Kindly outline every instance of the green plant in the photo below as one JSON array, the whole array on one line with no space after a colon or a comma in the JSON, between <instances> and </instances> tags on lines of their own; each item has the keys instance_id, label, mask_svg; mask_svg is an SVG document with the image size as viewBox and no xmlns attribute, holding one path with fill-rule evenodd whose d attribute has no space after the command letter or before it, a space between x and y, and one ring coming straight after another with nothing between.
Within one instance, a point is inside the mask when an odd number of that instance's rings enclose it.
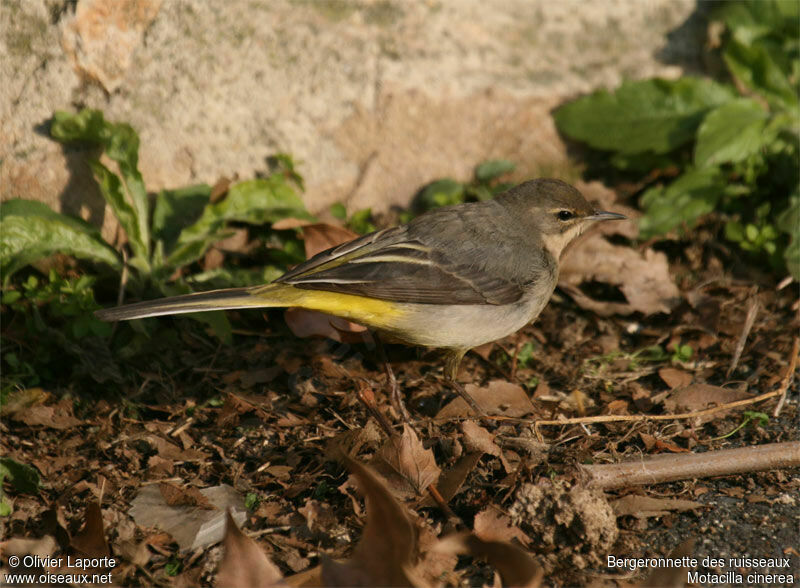
<instances>
[{"instance_id":1,"label":"green plant","mask_svg":"<svg viewBox=\"0 0 800 588\"><path fill-rule=\"evenodd\" d=\"M769 416L765 413L754 411L744 411L742 422L735 428L726 434L718 437L712 438L711 441L716 441L728 438L730 437L751 423L757 426L766 426L769 421Z\"/></svg>"},{"instance_id":2,"label":"green plant","mask_svg":"<svg viewBox=\"0 0 800 588\"><path fill-rule=\"evenodd\" d=\"M212 245L231 234L231 223L262 225L287 217L310 218L293 186L302 186L302 179L288 154L279 154L271 159L272 172L268 177L243 181L230 186L225 196L212 201L210 186L200 185L173 190L163 190L153 199L149 198L138 168L139 137L129 124L107 122L100 111L87 109L75 114L56 112L50 130L52 138L64 143L81 143L100 149L88 162L103 197L125 232L127 239L124 256L103 240L99 232L84 221L54 212L42 203L18 199L4 203L0 209L0 263L6 288L13 274L23 267L55 253L63 253L105 265L119 273L125 265L131 270L126 286L139 296L149 288L168 295L190 291L189 285L223 280L227 286L267 282L280 274L286 260L278 258L274 264L266 263L256 269L224 268L208 272L178 272L202 258ZM211 313L197 318L212 325L218 334L224 335L231 330L223 313ZM288 236L270 235L283 252L292 241L296 250L302 252L302 246L292 231ZM114 171L100 161L100 150L114 163Z\"/></svg>"},{"instance_id":3,"label":"green plant","mask_svg":"<svg viewBox=\"0 0 800 588\"><path fill-rule=\"evenodd\" d=\"M515 170L515 164L506 160L499 159L483 162L475 167L473 179L467 183L447 178L434 181L423 188L417 196L413 204L413 212L418 214L434 208L462 203L468 201L482 201L487 200L513 186L514 184L500 181L501 177ZM410 216L401 220L409 220Z\"/></svg>"},{"instance_id":4,"label":"green plant","mask_svg":"<svg viewBox=\"0 0 800 588\"><path fill-rule=\"evenodd\" d=\"M11 505L7 499L3 487L7 480L17 493L37 494L40 486L40 478L36 469L31 466L24 464L7 457L0 457L0 516L9 516L13 510Z\"/></svg>"},{"instance_id":5,"label":"green plant","mask_svg":"<svg viewBox=\"0 0 800 588\"><path fill-rule=\"evenodd\" d=\"M679 174L670 184L650 186L639 198L644 214L640 222L641 236L648 238L691 227L704 215L717 210L726 220L724 236L758 259L767 259L777 271L788 269L795 278L800 278L800 105L797 88L800 80L800 44L797 33L800 5L794 0L745 0L720 4L713 16L725 25L721 54L736 85L688 77L673 81L655 79L625 83L614 92L600 91L560 107L554 118L562 133L609 154L608 160L616 169L638 174L659 170L661 176Z\"/></svg>"}]
</instances>

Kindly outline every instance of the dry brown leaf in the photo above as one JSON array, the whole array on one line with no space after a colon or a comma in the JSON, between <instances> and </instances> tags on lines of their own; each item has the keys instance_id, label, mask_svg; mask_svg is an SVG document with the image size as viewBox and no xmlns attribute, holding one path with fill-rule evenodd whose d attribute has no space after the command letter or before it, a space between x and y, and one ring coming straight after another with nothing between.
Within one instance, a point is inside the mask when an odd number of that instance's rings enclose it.
<instances>
[{"instance_id":1,"label":"dry brown leaf","mask_svg":"<svg viewBox=\"0 0 800 588\"><path fill-rule=\"evenodd\" d=\"M516 538L523 546L528 546L530 542L530 538L521 530L512 524L509 516L501 511L497 506L491 505L476 515L473 524L473 532L481 539L487 541L505 541L509 542Z\"/></svg>"},{"instance_id":2,"label":"dry brown leaf","mask_svg":"<svg viewBox=\"0 0 800 588\"><path fill-rule=\"evenodd\" d=\"M691 374L679 369L671 367L664 367L659 369L658 373L662 380L672 389L680 387L687 386L692 383L693 377Z\"/></svg>"},{"instance_id":3,"label":"dry brown leaf","mask_svg":"<svg viewBox=\"0 0 800 588\"><path fill-rule=\"evenodd\" d=\"M28 388L9 391L2 405L0 405L0 416L11 416L20 412L30 410L32 406L40 405L46 402L50 395L43 388L37 387Z\"/></svg>"},{"instance_id":4,"label":"dry brown leaf","mask_svg":"<svg viewBox=\"0 0 800 588\"><path fill-rule=\"evenodd\" d=\"M414 430L406 424L401 436L389 439L376 456L375 465L387 478L394 488L402 493L407 493L408 487L417 495L421 495L428 486L436 482L441 472L435 461L433 451L425 448Z\"/></svg>"},{"instance_id":5,"label":"dry brown leaf","mask_svg":"<svg viewBox=\"0 0 800 588\"><path fill-rule=\"evenodd\" d=\"M504 541L485 541L470 533L462 533L449 536L441 540L435 548L439 552L466 555L487 560L489 564L496 568L502 578L504 586L535 588L541 585L544 572L540 565L532 558L526 550Z\"/></svg>"},{"instance_id":6,"label":"dry brown leaf","mask_svg":"<svg viewBox=\"0 0 800 588\"><path fill-rule=\"evenodd\" d=\"M362 537L349 560L339 562L327 559L322 562L322 578L324 586L419 586L423 583L414 577L413 567L416 561L419 548L417 530L406 509L398 502L380 479L370 469L347 456L343 456L343 461L356 479L366 501L367 518Z\"/></svg>"},{"instance_id":7,"label":"dry brown leaf","mask_svg":"<svg viewBox=\"0 0 800 588\"><path fill-rule=\"evenodd\" d=\"M481 451L463 454L453 467L442 474L439 479L437 485L438 490L445 502L449 502L459 491L464 482L475 467L483 454ZM436 501L430 496L426 495L419 503L419 507L432 507L437 505Z\"/></svg>"},{"instance_id":8,"label":"dry brown leaf","mask_svg":"<svg viewBox=\"0 0 800 588\"><path fill-rule=\"evenodd\" d=\"M680 512L700 508L704 506L702 503L688 500L663 498L653 498L645 496L632 495L628 495L613 501L609 503L614 512L615 516L633 515L639 518L644 518L664 515L671 511L675 511Z\"/></svg>"},{"instance_id":9,"label":"dry brown leaf","mask_svg":"<svg viewBox=\"0 0 800 588\"><path fill-rule=\"evenodd\" d=\"M223 542L224 554L215 579L215 585L233 588L263 588L284 585L283 577L278 568L268 558L261 547L252 539L243 534L229 512L226 515L225 535Z\"/></svg>"},{"instance_id":10,"label":"dry brown leaf","mask_svg":"<svg viewBox=\"0 0 800 588\"><path fill-rule=\"evenodd\" d=\"M563 257L560 265L559 284L581 307L604 316L616 314L627 315L637 311L646 314L652 314L660 312L669 313L679 300L680 293L670 275L666 254L647 248L642 254L633 248L612 244L597 232L589 234ZM580 283L594 281L617 286L625 297L627 302L610 302L594 300L579 289Z\"/></svg>"},{"instance_id":11,"label":"dry brown leaf","mask_svg":"<svg viewBox=\"0 0 800 588\"><path fill-rule=\"evenodd\" d=\"M466 390L479 406L488 414L518 418L533 412L534 407L525 391L518 385L502 380L494 380L486 387L480 388L472 384L466 384ZM435 417L444 419L471 416L473 412L464 399L458 396L442 408Z\"/></svg>"},{"instance_id":12,"label":"dry brown leaf","mask_svg":"<svg viewBox=\"0 0 800 588\"><path fill-rule=\"evenodd\" d=\"M687 573L691 570L687 567L665 567L655 567L648 576L640 585L655 588L682 588L687 585ZM695 539L689 539L676 547L668 556L670 560L676 561L685 558L690 558L694 551Z\"/></svg>"},{"instance_id":13,"label":"dry brown leaf","mask_svg":"<svg viewBox=\"0 0 800 588\"><path fill-rule=\"evenodd\" d=\"M170 534L182 550L196 549L213 545L223 539L225 514L228 509L232 509L234 518L243 524L247 515L242 497L231 486L223 485L203 489L199 491L215 508L211 510L190 506L171 506L167 504L158 486L154 485L143 487L132 502L129 514L140 527L156 527Z\"/></svg>"},{"instance_id":14,"label":"dry brown leaf","mask_svg":"<svg viewBox=\"0 0 800 588\"><path fill-rule=\"evenodd\" d=\"M480 451L498 457L507 473L511 473L513 469L507 461L500 447L494 442L495 436L472 420L465 420L461 426L464 437L464 443L467 448L474 451Z\"/></svg>"},{"instance_id":15,"label":"dry brown leaf","mask_svg":"<svg viewBox=\"0 0 800 588\"><path fill-rule=\"evenodd\" d=\"M98 502L93 501L88 504L85 516L85 523L80 532L71 539L71 547L77 551L91 558L102 558L110 555L109 547L105 535L101 508Z\"/></svg>"},{"instance_id":16,"label":"dry brown leaf","mask_svg":"<svg viewBox=\"0 0 800 588\"><path fill-rule=\"evenodd\" d=\"M159 457L166 460L183 461L197 461L206 459L209 455L203 451L192 449L183 449L177 445L170 442L156 435L148 435L143 439L155 448Z\"/></svg>"},{"instance_id":17,"label":"dry brown leaf","mask_svg":"<svg viewBox=\"0 0 800 588\"><path fill-rule=\"evenodd\" d=\"M747 398L748 394L743 390L721 387L699 383L696 383L674 389L664 401L664 406L669 412L676 413L700 411L712 407ZM728 411L718 413L695 418L695 424L700 424L726 416Z\"/></svg>"},{"instance_id":18,"label":"dry brown leaf","mask_svg":"<svg viewBox=\"0 0 800 588\"><path fill-rule=\"evenodd\" d=\"M284 318L287 325L295 336L302 338L317 336L324 337L343 343L360 343L370 341L372 336L368 334L366 327L342 318L316 311L299 308L289 308L284 311Z\"/></svg>"},{"instance_id":19,"label":"dry brown leaf","mask_svg":"<svg viewBox=\"0 0 800 588\"><path fill-rule=\"evenodd\" d=\"M82 421L73 416L73 409L72 400L65 398L53 405L48 406L40 405L30 407L11 416L11 418L30 426L44 426L49 428L61 430L71 428L82 424Z\"/></svg>"},{"instance_id":20,"label":"dry brown leaf","mask_svg":"<svg viewBox=\"0 0 800 588\"><path fill-rule=\"evenodd\" d=\"M215 507L211 505L207 498L201 494L198 489L190 486L182 487L170 482L161 482L158 486L160 492L166 504L170 506L191 506L212 511Z\"/></svg>"},{"instance_id":21,"label":"dry brown leaf","mask_svg":"<svg viewBox=\"0 0 800 588\"><path fill-rule=\"evenodd\" d=\"M340 244L350 241L359 237L360 235L343 227L332 225L325 223L317 223L302 226L302 230L306 256L309 259L318 253Z\"/></svg>"},{"instance_id":22,"label":"dry brown leaf","mask_svg":"<svg viewBox=\"0 0 800 588\"><path fill-rule=\"evenodd\" d=\"M278 220L272 224L272 229L277 230L285 230L307 226L313 224L315 224L306 219L302 219L294 217L286 217Z\"/></svg>"}]
</instances>

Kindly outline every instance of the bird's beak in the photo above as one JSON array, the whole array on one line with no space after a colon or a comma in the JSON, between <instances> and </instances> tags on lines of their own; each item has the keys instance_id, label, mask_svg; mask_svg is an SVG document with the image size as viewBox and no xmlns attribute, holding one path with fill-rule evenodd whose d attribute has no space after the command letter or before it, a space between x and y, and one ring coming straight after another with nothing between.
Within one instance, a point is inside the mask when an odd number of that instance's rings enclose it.
<instances>
[{"instance_id":1,"label":"bird's beak","mask_svg":"<svg viewBox=\"0 0 800 588\"><path fill-rule=\"evenodd\" d=\"M627 218L625 215L613 212L607 211L595 211L592 215L585 217L585 220L621 220Z\"/></svg>"}]
</instances>

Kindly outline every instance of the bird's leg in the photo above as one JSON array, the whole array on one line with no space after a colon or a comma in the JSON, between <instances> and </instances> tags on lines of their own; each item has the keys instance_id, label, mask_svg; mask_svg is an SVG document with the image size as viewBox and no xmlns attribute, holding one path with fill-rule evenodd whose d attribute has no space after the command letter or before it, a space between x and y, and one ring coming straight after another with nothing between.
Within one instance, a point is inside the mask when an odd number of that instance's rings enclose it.
<instances>
[{"instance_id":1,"label":"bird's leg","mask_svg":"<svg viewBox=\"0 0 800 588\"><path fill-rule=\"evenodd\" d=\"M374 337L380 358L383 363L387 378L387 385L392 406L398 415L407 423L411 420L410 415L406 407L401 395L400 389L383 345L379 335L374 332Z\"/></svg>"},{"instance_id":2,"label":"bird's leg","mask_svg":"<svg viewBox=\"0 0 800 588\"><path fill-rule=\"evenodd\" d=\"M459 366L461 361L466 353L467 349L455 349L448 350L445 356L444 377L445 383L449 386L461 396L478 416L486 416L485 412L465 389L456 379Z\"/></svg>"}]
</instances>

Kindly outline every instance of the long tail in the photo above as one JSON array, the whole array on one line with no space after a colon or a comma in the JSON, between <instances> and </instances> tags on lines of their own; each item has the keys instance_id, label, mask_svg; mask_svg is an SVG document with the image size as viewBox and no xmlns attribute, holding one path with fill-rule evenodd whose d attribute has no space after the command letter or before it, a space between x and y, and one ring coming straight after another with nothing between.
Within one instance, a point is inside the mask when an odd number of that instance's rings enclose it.
<instances>
[{"instance_id":1,"label":"long tail","mask_svg":"<svg viewBox=\"0 0 800 588\"><path fill-rule=\"evenodd\" d=\"M247 308L288 306L287 300L281 295L286 286L281 284L269 284L271 285L245 288L224 289L178 296L149 301L145 301L108 309L102 309L95 312L95 316L103 320L110 321L127 320L166 315L180 314L184 313ZM269 296L273 290L275 295Z\"/></svg>"}]
</instances>

